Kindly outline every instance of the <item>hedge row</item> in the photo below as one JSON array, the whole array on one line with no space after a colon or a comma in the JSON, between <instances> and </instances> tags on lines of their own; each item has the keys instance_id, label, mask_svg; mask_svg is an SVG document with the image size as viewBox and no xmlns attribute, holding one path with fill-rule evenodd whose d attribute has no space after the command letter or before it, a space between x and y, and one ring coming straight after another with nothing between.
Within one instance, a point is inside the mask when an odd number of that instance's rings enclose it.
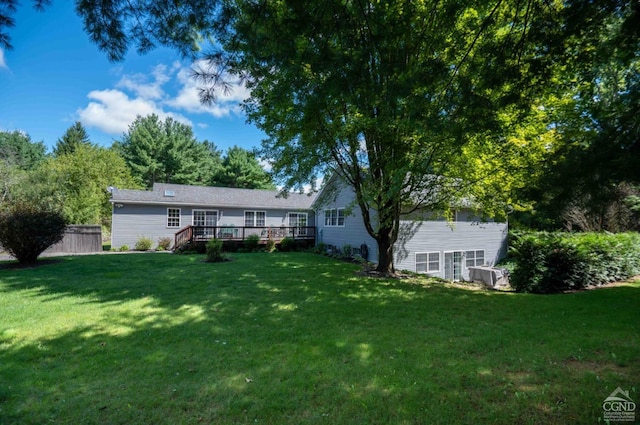
<instances>
[{"instance_id":1,"label":"hedge row","mask_svg":"<svg viewBox=\"0 0 640 425\"><path fill-rule=\"evenodd\" d=\"M517 292L552 293L585 288L625 279L640 273L640 233L630 233L611 234L605 233L565 233L530 232L512 234L510 254L515 264L510 280Z\"/></svg>"}]
</instances>

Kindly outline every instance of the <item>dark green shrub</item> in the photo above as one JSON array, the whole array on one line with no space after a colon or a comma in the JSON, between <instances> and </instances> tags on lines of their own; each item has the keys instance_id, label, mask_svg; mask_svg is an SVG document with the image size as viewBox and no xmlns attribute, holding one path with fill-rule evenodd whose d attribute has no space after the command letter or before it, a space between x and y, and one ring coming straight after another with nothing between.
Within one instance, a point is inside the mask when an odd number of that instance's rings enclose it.
<instances>
[{"instance_id":1,"label":"dark green shrub","mask_svg":"<svg viewBox=\"0 0 640 425\"><path fill-rule=\"evenodd\" d=\"M319 254L326 254L327 252L327 244L323 243L325 242L321 242L312 248L312 250L313 252Z\"/></svg>"},{"instance_id":2,"label":"dark green shrub","mask_svg":"<svg viewBox=\"0 0 640 425\"><path fill-rule=\"evenodd\" d=\"M510 255L515 261L513 273L510 279L511 284L517 292L531 292L533 288L538 287L546 268L545 263L546 252L545 251L545 244L541 237L531 234L524 235L514 235L511 242Z\"/></svg>"},{"instance_id":3,"label":"dark green shrub","mask_svg":"<svg viewBox=\"0 0 640 425\"><path fill-rule=\"evenodd\" d=\"M206 262L219 262L224 261L225 258L223 254L223 241L219 239L210 239L206 244Z\"/></svg>"},{"instance_id":4,"label":"dark green shrub","mask_svg":"<svg viewBox=\"0 0 640 425\"><path fill-rule=\"evenodd\" d=\"M281 240L279 249L283 252L287 252L295 250L295 242L294 238L286 237Z\"/></svg>"},{"instance_id":5,"label":"dark green shrub","mask_svg":"<svg viewBox=\"0 0 640 425\"><path fill-rule=\"evenodd\" d=\"M353 254L353 249L351 245L349 244L345 244L342 248L342 253L343 257L348 258L350 258Z\"/></svg>"},{"instance_id":6,"label":"dark green shrub","mask_svg":"<svg viewBox=\"0 0 640 425\"><path fill-rule=\"evenodd\" d=\"M59 212L42 208L38 206L20 203L14 205L8 210L0 213L0 244L9 254L17 259L19 263L26 264L35 262L40 254L48 248L63 239L66 224L63 215Z\"/></svg>"},{"instance_id":7,"label":"dark green shrub","mask_svg":"<svg viewBox=\"0 0 640 425\"><path fill-rule=\"evenodd\" d=\"M249 252L254 252L258 251L260 239L259 235L253 234L246 237L244 245L245 249Z\"/></svg>"},{"instance_id":8,"label":"dark green shrub","mask_svg":"<svg viewBox=\"0 0 640 425\"><path fill-rule=\"evenodd\" d=\"M514 234L510 254L515 263L510 282L517 292L554 293L599 285L628 278L640 272L640 235L631 233L625 234L584 233L577 234L564 233L538 233Z\"/></svg>"},{"instance_id":9,"label":"dark green shrub","mask_svg":"<svg viewBox=\"0 0 640 425\"><path fill-rule=\"evenodd\" d=\"M297 251L304 251L308 248L310 243L309 240L305 239L295 239L294 242L294 250Z\"/></svg>"}]
</instances>

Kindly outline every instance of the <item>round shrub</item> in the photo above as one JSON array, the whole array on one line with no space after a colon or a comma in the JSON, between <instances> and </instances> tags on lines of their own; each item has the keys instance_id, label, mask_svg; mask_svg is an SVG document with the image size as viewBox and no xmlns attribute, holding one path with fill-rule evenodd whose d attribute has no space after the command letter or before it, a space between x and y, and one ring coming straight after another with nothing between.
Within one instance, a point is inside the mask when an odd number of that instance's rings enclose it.
<instances>
[{"instance_id":1,"label":"round shrub","mask_svg":"<svg viewBox=\"0 0 640 425\"><path fill-rule=\"evenodd\" d=\"M159 250L169 250L171 246L173 241L172 238L168 237L162 237L158 239L158 243L157 248Z\"/></svg>"},{"instance_id":2,"label":"round shrub","mask_svg":"<svg viewBox=\"0 0 640 425\"><path fill-rule=\"evenodd\" d=\"M20 203L12 206L10 210L0 213L0 245L21 264L26 264L35 262L40 254L48 248L63 239L66 224L62 213L42 208L38 206Z\"/></svg>"},{"instance_id":3,"label":"round shrub","mask_svg":"<svg viewBox=\"0 0 640 425\"><path fill-rule=\"evenodd\" d=\"M141 237L136 243L134 247L135 251L146 251L150 250L152 246L152 242L150 238L145 237Z\"/></svg>"},{"instance_id":4,"label":"round shrub","mask_svg":"<svg viewBox=\"0 0 640 425\"><path fill-rule=\"evenodd\" d=\"M207 242L206 247L206 262L219 262L224 261L223 248L223 241L219 239L212 239Z\"/></svg>"},{"instance_id":5,"label":"round shrub","mask_svg":"<svg viewBox=\"0 0 640 425\"><path fill-rule=\"evenodd\" d=\"M258 251L259 244L260 240L259 236L255 234L250 234L252 235L247 236L245 240L244 246L247 251L249 252L253 252Z\"/></svg>"},{"instance_id":6,"label":"round shrub","mask_svg":"<svg viewBox=\"0 0 640 425\"><path fill-rule=\"evenodd\" d=\"M295 243L294 239L289 237L286 237L281 240L280 245L279 247L280 251L285 252L293 251L295 248Z\"/></svg>"}]
</instances>

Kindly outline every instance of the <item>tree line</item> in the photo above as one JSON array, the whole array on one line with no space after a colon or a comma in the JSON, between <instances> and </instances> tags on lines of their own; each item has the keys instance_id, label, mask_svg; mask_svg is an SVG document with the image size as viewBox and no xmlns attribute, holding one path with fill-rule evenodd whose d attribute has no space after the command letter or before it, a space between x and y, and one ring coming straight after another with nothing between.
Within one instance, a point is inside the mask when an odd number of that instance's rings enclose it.
<instances>
[{"instance_id":1,"label":"tree line","mask_svg":"<svg viewBox=\"0 0 640 425\"><path fill-rule=\"evenodd\" d=\"M45 211L60 211L68 224L100 224L110 228L111 211L110 196L106 188L110 186L132 189L151 188L155 182L261 189L276 189L269 173L264 170L254 152L235 146L223 153L210 141L197 141L190 127L169 118L162 120L156 115L137 118L121 138L108 147L102 147L92 142L84 126L79 122L74 123L57 141L51 153L47 153L45 143L32 140L28 134L20 131L0 132L0 178L3 182L0 191L0 210L9 211L17 206L27 204Z\"/></svg>"}]
</instances>

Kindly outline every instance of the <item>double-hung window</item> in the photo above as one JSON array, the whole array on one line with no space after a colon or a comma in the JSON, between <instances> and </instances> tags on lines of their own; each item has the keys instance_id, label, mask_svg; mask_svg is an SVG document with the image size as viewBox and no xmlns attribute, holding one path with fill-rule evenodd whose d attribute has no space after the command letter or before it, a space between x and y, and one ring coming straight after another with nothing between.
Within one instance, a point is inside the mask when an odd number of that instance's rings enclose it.
<instances>
[{"instance_id":1,"label":"double-hung window","mask_svg":"<svg viewBox=\"0 0 640 425\"><path fill-rule=\"evenodd\" d=\"M484 250L470 250L465 252L466 262L466 268L470 267L479 266L483 265L485 263L484 254Z\"/></svg>"},{"instance_id":2,"label":"double-hung window","mask_svg":"<svg viewBox=\"0 0 640 425\"><path fill-rule=\"evenodd\" d=\"M345 217L344 208L334 208L332 209L324 209L325 225L326 227L345 226Z\"/></svg>"},{"instance_id":3,"label":"double-hung window","mask_svg":"<svg viewBox=\"0 0 640 425\"><path fill-rule=\"evenodd\" d=\"M416 267L416 272L421 273L435 273L440 272L440 252L428 252L426 253L416 253L415 257Z\"/></svg>"},{"instance_id":4,"label":"double-hung window","mask_svg":"<svg viewBox=\"0 0 640 425\"><path fill-rule=\"evenodd\" d=\"M179 228L180 226L180 218L181 212L180 208L168 208L167 211L167 227L170 228Z\"/></svg>"},{"instance_id":5,"label":"double-hung window","mask_svg":"<svg viewBox=\"0 0 640 425\"><path fill-rule=\"evenodd\" d=\"M266 224L266 211L245 211L244 216L245 220L244 221L246 227L264 227Z\"/></svg>"}]
</instances>

